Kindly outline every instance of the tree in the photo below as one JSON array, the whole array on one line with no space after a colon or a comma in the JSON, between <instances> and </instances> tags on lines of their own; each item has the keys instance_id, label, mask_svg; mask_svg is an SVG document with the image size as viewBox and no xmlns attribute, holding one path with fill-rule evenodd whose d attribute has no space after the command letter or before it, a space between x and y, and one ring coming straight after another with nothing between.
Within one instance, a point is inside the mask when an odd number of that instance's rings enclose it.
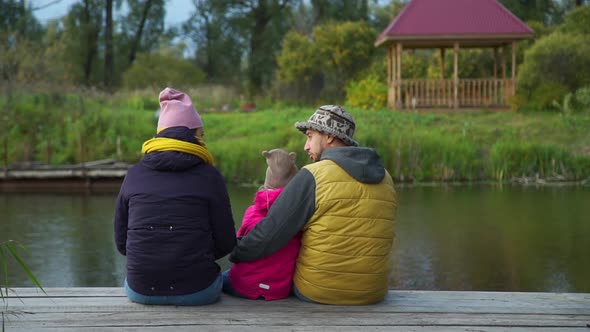
<instances>
[{"instance_id":1,"label":"tree","mask_svg":"<svg viewBox=\"0 0 590 332\"><path fill-rule=\"evenodd\" d=\"M311 35L313 28L315 24L315 20L313 10L311 6L302 1L296 6L292 12L292 17L291 28L290 32L296 32L303 35Z\"/></svg>"},{"instance_id":2,"label":"tree","mask_svg":"<svg viewBox=\"0 0 590 332\"><path fill-rule=\"evenodd\" d=\"M222 15L228 22L230 29L229 33L244 41L247 49L246 54L247 67L246 67L248 90L251 97L260 93L264 87L269 85L273 77L273 71L276 65L275 60L282 39L289 27L287 17L290 13L291 7L297 0L253 0L249 1L235 0L208 0L211 7L218 15Z\"/></svg>"},{"instance_id":3,"label":"tree","mask_svg":"<svg viewBox=\"0 0 590 332\"><path fill-rule=\"evenodd\" d=\"M533 20L545 23L546 24L554 23L559 21L562 13L556 0L499 0L503 5L515 15L523 21Z\"/></svg>"},{"instance_id":4,"label":"tree","mask_svg":"<svg viewBox=\"0 0 590 332\"><path fill-rule=\"evenodd\" d=\"M280 69L279 74L279 79L285 82L293 82L299 79L305 82L309 82L315 75L321 72L320 60L315 51L315 45L312 40L308 37L295 31L291 31L284 37L283 46L278 58L278 64Z\"/></svg>"},{"instance_id":5,"label":"tree","mask_svg":"<svg viewBox=\"0 0 590 332\"><path fill-rule=\"evenodd\" d=\"M311 4L313 8L314 16L314 26L316 25L323 24L330 21L353 21L368 20L369 16L369 7L368 0L311 0Z\"/></svg>"},{"instance_id":6,"label":"tree","mask_svg":"<svg viewBox=\"0 0 590 332\"><path fill-rule=\"evenodd\" d=\"M2 139L3 159L4 167L8 167L8 132L14 125L9 119L13 120L15 116L13 96L13 86L22 73L23 55L34 57L33 53L29 52L31 45L39 45L43 29L32 13L32 9L26 6L24 1L17 2L13 0L0 0L0 46L0 79L5 88L6 99L0 114L0 131ZM4 282L0 282L0 299L8 295L8 276L7 263L11 256L25 272L34 285L44 291L41 284L22 259L17 251L19 247L26 249L22 244L9 240L0 240L0 263ZM4 315L2 315L2 326L4 331Z\"/></svg>"},{"instance_id":7,"label":"tree","mask_svg":"<svg viewBox=\"0 0 590 332\"><path fill-rule=\"evenodd\" d=\"M372 14L369 21L371 25L379 32L383 31L401 11L407 4L408 0L392 0L388 5L382 6L374 6L371 11Z\"/></svg>"},{"instance_id":8,"label":"tree","mask_svg":"<svg viewBox=\"0 0 590 332\"><path fill-rule=\"evenodd\" d=\"M344 96L344 87L348 80L357 77L355 76L368 67L372 55L374 51L373 42L377 34L375 30L369 26L367 22L359 21L357 22L346 22L339 24L329 24L317 26L314 30L314 42L316 46L318 56L321 60L321 66L325 69L323 70L325 83L324 88L324 94L328 99L341 100Z\"/></svg>"},{"instance_id":9,"label":"tree","mask_svg":"<svg viewBox=\"0 0 590 332\"><path fill-rule=\"evenodd\" d=\"M314 85L318 83L317 90L321 90L321 97L334 102L343 100L345 84L365 70L369 66L374 51L373 42L377 33L365 22L360 21L356 22L331 23L314 27L313 39L295 32L290 32L286 37L278 58L279 68L279 79L284 83L297 84L302 81L307 83L315 79ZM319 75L321 80L317 81Z\"/></svg>"},{"instance_id":10,"label":"tree","mask_svg":"<svg viewBox=\"0 0 590 332\"><path fill-rule=\"evenodd\" d=\"M590 4L590 0L562 0L558 2L560 3L562 8L567 12L577 7L578 7Z\"/></svg>"},{"instance_id":11,"label":"tree","mask_svg":"<svg viewBox=\"0 0 590 332\"><path fill-rule=\"evenodd\" d=\"M94 85L98 80L99 71L95 68L98 64L99 52L99 38L102 28L103 0L84 0L80 3L77 3L72 6L64 21L64 37L67 43L66 45L65 56L69 59L73 66L72 73L75 82L88 86Z\"/></svg>"},{"instance_id":12,"label":"tree","mask_svg":"<svg viewBox=\"0 0 590 332\"><path fill-rule=\"evenodd\" d=\"M229 83L239 83L241 80L241 62L243 51L245 45L244 41L239 34L232 30L231 22L226 18L226 14L218 9L212 1L206 1L194 0L195 11L189 20L183 24L182 29L185 35L189 37L197 47L194 55L196 63L206 74L208 81L212 82Z\"/></svg>"},{"instance_id":13,"label":"tree","mask_svg":"<svg viewBox=\"0 0 590 332\"><path fill-rule=\"evenodd\" d=\"M127 64L132 65L138 52L147 52L152 51L157 48L159 37L164 34L165 0L127 0L129 8L129 13L122 19L121 24L124 37L124 41L128 48Z\"/></svg>"},{"instance_id":14,"label":"tree","mask_svg":"<svg viewBox=\"0 0 590 332\"><path fill-rule=\"evenodd\" d=\"M482 78L493 77L493 51L490 49L472 48L474 49L464 49L460 50L458 61L458 77L463 78L479 79ZM441 77L440 68L440 56L438 51L431 52L431 57L428 68L428 78L437 79ZM454 58L452 52L446 52L444 62L445 60L445 70L444 77L447 78L453 77L453 60ZM405 76L405 59L402 59L403 67Z\"/></svg>"},{"instance_id":15,"label":"tree","mask_svg":"<svg viewBox=\"0 0 590 332\"><path fill-rule=\"evenodd\" d=\"M293 30L286 34L281 51L277 58L278 68L279 66L277 87L280 91L281 98L293 101L304 101L308 103L315 103L319 97L323 86L322 71L320 60L316 52L316 46L309 36Z\"/></svg>"},{"instance_id":16,"label":"tree","mask_svg":"<svg viewBox=\"0 0 590 332\"><path fill-rule=\"evenodd\" d=\"M43 30L40 24L33 15L31 7L26 7L24 2L12 0L0 0L0 30L0 60L0 79L12 86L18 78L21 62L21 56L25 54L24 49L30 45L30 41L39 42L43 34Z\"/></svg>"},{"instance_id":17,"label":"tree","mask_svg":"<svg viewBox=\"0 0 590 332\"><path fill-rule=\"evenodd\" d=\"M157 91L167 86L171 86L184 89L194 86L204 81L205 75L202 71L189 61L182 58L178 58L167 54L139 54L133 65L127 70L123 76L124 87L131 89L152 88Z\"/></svg>"},{"instance_id":18,"label":"tree","mask_svg":"<svg viewBox=\"0 0 590 332\"><path fill-rule=\"evenodd\" d=\"M590 6L578 6L566 14L564 25L560 26L559 30L564 32L590 35Z\"/></svg>"},{"instance_id":19,"label":"tree","mask_svg":"<svg viewBox=\"0 0 590 332\"><path fill-rule=\"evenodd\" d=\"M18 34L19 38L23 38L31 40L39 40L41 37L43 32L43 28L37 19L33 16L33 8L27 7L24 1L8 0L0 0L0 8L2 9L0 12L0 32L6 33L9 32Z\"/></svg>"},{"instance_id":20,"label":"tree","mask_svg":"<svg viewBox=\"0 0 590 332\"><path fill-rule=\"evenodd\" d=\"M30 73L35 73L35 71L29 71L31 61L43 59L43 57L38 56L42 50L40 39L42 35L42 28L38 21L34 18L31 8L26 6L24 1L0 0L0 43L0 86L4 91L4 98L2 108L0 112L0 142L3 152L3 165L8 168L9 158L9 143L10 131L14 125L12 121L18 113L15 109L14 92L19 81L24 78L28 78Z\"/></svg>"},{"instance_id":21,"label":"tree","mask_svg":"<svg viewBox=\"0 0 590 332\"><path fill-rule=\"evenodd\" d=\"M548 36L540 39L525 53L525 59L518 75L518 94L526 101L532 103L533 107L542 109L551 105L554 100L561 101L566 93L575 91L580 88L590 84L590 76L586 74L590 72L590 37L586 35L555 32Z\"/></svg>"},{"instance_id":22,"label":"tree","mask_svg":"<svg viewBox=\"0 0 590 332\"><path fill-rule=\"evenodd\" d=\"M113 59L114 55L113 44L113 0L105 0L105 24L104 47L105 51L104 60L104 87L108 90L110 90L112 86L112 80L114 72L114 66Z\"/></svg>"}]
</instances>

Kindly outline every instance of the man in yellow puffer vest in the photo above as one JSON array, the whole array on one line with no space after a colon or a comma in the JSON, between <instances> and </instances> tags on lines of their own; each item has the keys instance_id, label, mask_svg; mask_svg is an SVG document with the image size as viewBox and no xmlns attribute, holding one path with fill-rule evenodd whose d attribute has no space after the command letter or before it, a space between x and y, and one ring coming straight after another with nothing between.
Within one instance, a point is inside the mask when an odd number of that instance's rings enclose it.
<instances>
[{"instance_id":1,"label":"man in yellow puffer vest","mask_svg":"<svg viewBox=\"0 0 590 332\"><path fill-rule=\"evenodd\" d=\"M251 261L266 257L286 245L293 236L302 230L302 244L297 261L294 279L294 292L302 300L326 304L349 305L371 304L383 300L388 290L388 279L391 268L392 247L395 233L396 196L391 176L383 167L379 156L374 149L359 146L353 138L356 126L353 117L338 105L325 105L316 110L307 122L298 122L294 125L308 137L304 148L314 163L303 167L285 188L268 213L246 236L239 238L230 258L232 262Z\"/></svg>"}]
</instances>

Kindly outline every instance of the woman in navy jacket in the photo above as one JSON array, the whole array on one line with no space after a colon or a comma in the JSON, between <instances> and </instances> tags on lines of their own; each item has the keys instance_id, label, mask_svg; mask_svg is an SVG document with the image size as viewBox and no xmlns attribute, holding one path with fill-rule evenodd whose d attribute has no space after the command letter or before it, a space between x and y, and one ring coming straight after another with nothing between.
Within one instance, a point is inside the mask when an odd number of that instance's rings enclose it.
<instances>
[{"instance_id":1,"label":"woman in navy jacket","mask_svg":"<svg viewBox=\"0 0 590 332\"><path fill-rule=\"evenodd\" d=\"M121 187L116 204L114 223L115 240L118 251L127 257L127 273L125 284L127 295L132 301L147 304L200 305L216 302L223 286L219 268L215 261L231 252L235 244L235 229L228 192L223 177L213 165L213 159L203 141L203 123L187 94L166 87L160 94L161 107L156 137L145 142L141 150L145 154L140 162L129 169Z\"/></svg>"}]
</instances>

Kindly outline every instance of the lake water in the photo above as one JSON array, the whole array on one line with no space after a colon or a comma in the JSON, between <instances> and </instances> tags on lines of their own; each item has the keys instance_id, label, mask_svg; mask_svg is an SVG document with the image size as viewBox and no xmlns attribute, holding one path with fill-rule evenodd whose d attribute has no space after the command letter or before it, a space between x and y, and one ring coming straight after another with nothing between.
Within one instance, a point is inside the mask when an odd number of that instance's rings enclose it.
<instances>
[{"instance_id":1,"label":"lake water","mask_svg":"<svg viewBox=\"0 0 590 332\"><path fill-rule=\"evenodd\" d=\"M480 184L456 186L398 186L399 209L393 273L390 279L390 289L582 292L590 292L590 186L555 186L535 187ZM115 194L88 195L74 194L32 194L0 193L0 241L17 240L29 249L20 253L44 287L120 286L124 280L125 260L114 248L112 224ZM251 202L256 188L230 187L235 220L238 228L244 210ZM33 286L15 263L9 263L9 287ZM224 269L228 267L227 259L219 261Z\"/></svg>"}]
</instances>

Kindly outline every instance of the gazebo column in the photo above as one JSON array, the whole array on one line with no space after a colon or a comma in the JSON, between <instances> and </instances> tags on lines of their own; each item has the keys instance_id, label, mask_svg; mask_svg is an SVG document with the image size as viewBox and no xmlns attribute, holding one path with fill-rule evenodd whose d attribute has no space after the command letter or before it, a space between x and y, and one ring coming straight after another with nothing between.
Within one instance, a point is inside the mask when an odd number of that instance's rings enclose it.
<instances>
[{"instance_id":1,"label":"gazebo column","mask_svg":"<svg viewBox=\"0 0 590 332\"><path fill-rule=\"evenodd\" d=\"M502 48L501 57L502 82L501 87L501 94L503 103L506 103L506 99L508 92L508 86L506 78L506 59L507 49L505 44Z\"/></svg>"},{"instance_id":2,"label":"gazebo column","mask_svg":"<svg viewBox=\"0 0 590 332\"><path fill-rule=\"evenodd\" d=\"M494 105L497 103L498 99L498 90L497 73L498 53L498 48L494 46L493 51L493 95L492 104Z\"/></svg>"},{"instance_id":3,"label":"gazebo column","mask_svg":"<svg viewBox=\"0 0 590 332\"><path fill-rule=\"evenodd\" d=\"M445 48L443 47L444 48L440 48L440 63L441 79L444 79L445 63Z\"/></svg>"},{"instance_id":4,"label":"gazebo column","mask_svg":"<svg viewBox=\"0 0 590 332\"><path fill-rule=\"evenodd\" d=\"M507 50L506 52L506 47L505 45L502 49L501 57L501 61L502 79L505 80L506 78L506 56Z\"/></svg>"},{"instance_id":5,"label":"gazebo column","mask_svg":"<svg viewBox=\"0 0 590 332\"><path fill-rule=\"evenodd\" d=\"M394 109L396 102L395 98L396 94L395 79L395 70L396 66L395 65L396 61L395 54L395 44L390 44L388 48L387 68L388 98L388 105L387 105L389 109Z\"/></svg>"},{"instance_id":6,"label":"gazebo column","mask_svg":"<svg viewBox=\"0 0 590 332\"><path fill-rule=\"evenodd\" d=\"M516 52L517 42L513 40L511 50L512 48L512 81L511 96L515 96L516 80L516 65L517 67L516 60Z\"/></svg>"},{"instance_id":7,"label":"gazebo column","mask_svg":"<svg viewBox=\"0 0 590 332\"><path fill-rule=\"evenodd\" d=\"M458 65L459 47L459 43L455 41L454 46L454 52L453 73L453 105L454 109L459 107L458 96L458 87L459 83L458 72Z\"/></svg>"},{"instance_id":8,"label":"gazebo column","mask_svg":"<svg viewBox=\"0 0 590 332\"><path fill-rule=\"evenodd\" d=\"M449 101L448 102L447 87L445 80L444 82L445 62L445 48L444 47L440 48L440 61L441 81L442 86L438 87L442 89L442 99L441 103L447 105L448 105Z\"/></svg>"},{"instance_id":9,"label":"gazebo column","mask_svg":"<svg viewBox=\"0 0 590 332\"><path fill-rule=\"evenodd\" d=\"M494 79L497 79L497 72L498 54L498 49L499 48L495 47L493 49L493 75L492 75Z\"/></svg>"},{"instance_id":10,"label":"gazebo column","mask_svg":"<svg viewBox=\"0 0 590 332\"><path fill-rule=\"evenodd\" d=\"M402 47L402 43L398 43L396 49L396 82L397 82L396 87L396 107L401 108L403 104L402 101L402 90L401 67Z\"/></svg>"}]
</instances>

